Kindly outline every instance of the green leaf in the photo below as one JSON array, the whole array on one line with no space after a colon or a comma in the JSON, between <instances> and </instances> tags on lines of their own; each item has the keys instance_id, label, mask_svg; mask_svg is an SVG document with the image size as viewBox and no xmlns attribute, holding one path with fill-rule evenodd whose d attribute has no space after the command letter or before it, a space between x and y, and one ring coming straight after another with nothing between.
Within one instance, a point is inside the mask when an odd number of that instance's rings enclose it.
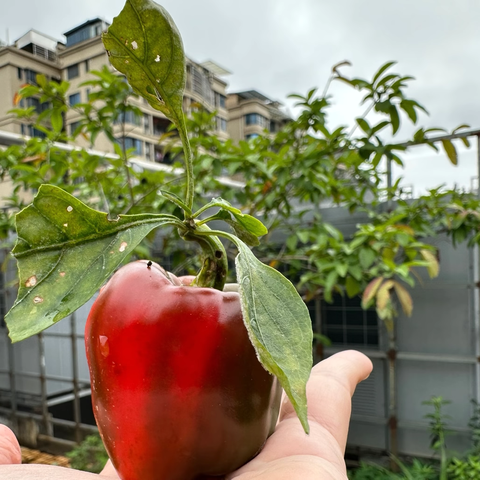
<instances>
[{"instance_id":1,"label":"green leaf","mask_svg":"<svg viewBox=\"0 0 480 480\"><path fill-rule=\"evenodd\" d=\"M268 230L262 222L256 218L250 215L241 213L236 213L232 212L234 216L237 221L245 230L254 235L258 237L262 236L268 233Z\"/></svg>"},{"instance_id":2,"label":"green leaf","mask_svg":"<svg viewBox=\"0 0 480 480\"><path fill-rule=\"evenodd\" d=\"M51 122L52 126L55 132L60 133L63 127L63 119L62 114L60 110L54 110L52 111Z\"/></svg>"},{"instance_id":3,"label":"green leaf","mask_svg":"<svg viewBox=\"0 0 480 480\"><path fill-rule=\"evenodd\" d=\"M293 285L276 270L260 262L243 242L232 238L240 251L236 259L236 266L244 321L253 345L263 366L278 378L282 386L292 403L306 433L309 432L307 413L306 384L312 367L312 332L310 315L306 306Z\"/></svg>"},{"instance_id":4,"label":"green leaf","mask_svg":"<svg viewBox=\"0 0 480 480\"><path fill-rule=\"evenodd\" d=\"M364 118L357 118L356 121L359 127L368 135L370 134L371 130L371 128L368 123Z\"/></svg>"},{"instance_id":5,"label":"green leaf","mask_svg":"<svg viewBox=\"0 0 480 480\"><path fill-rule=\"evenodd\" d=\"M286 245L289 251L290 250L295 250L297 246L298 242L298 238L296 235L292 235L288 237L286 241Z\"/></svg>"},{"instance_id":6,"label":"green leaf","mask_svg":"<svg viewBox=\"0 0 480 480\"><path fill-rule=\"evenodd\" d=\"M198 211L195 216L209 208L214 207L218 207L231 213L246 232L247 232L258 237L262 236L268 233L268 230L262 222L256 218L250 215L242 213L239 209L234 207L227 201L221 198L214 198L214 199Z\"/></svg>"},{"instance_id":7,"label":"green leaf","mask_svg":"<svg viewBox=\"0 0 480 480\"><path fill-rule=\"evenodd\" d=\"M191 215L191 209L184 203L182 199L175 194L171 192L163 190L158 190L158 193L162 196L182 209L188 214Z\"/></svg>"},{"instance_id":8,"label":"green leaf","mask_svg":"<svg viewBox=\"0 0 480 480\"><path fill-rule=\"evenodd\" d=\"M372 249L368 248L362 248L359 253L359 258L360 264L362 268L367 269L372 265L375 260L377 256L377 255Z\"/></svg>"},{"instance_id":9,"label":"green leaf","mask_svg":"<svg viewBox=\"0 0 480 480\"><path fill-rule=\"evenodd\" d=\"M220 211L230 217L230 218L223 218L224 221L232 227L237 237L245 243L250 246L256 246L260 244L258 237L251 233L241 224L235 220L232 220L229 213L224 211Z\"/></svg>"},{"instance_id":10,"label":"green leaf","mask_svg":"<svg viewBox=\"0 0 480 480\"><path fill-rule=\"evenodd\" d=\"M345 289L346 287L346 292L349 298L352 298L361 292L361 283L351 276L348 276L346 280Z\"/></svg>"},{"instance_id":11,"label":"green leaf","mask_svg":"<svg viewBox=\"0 0 480 480\"><path fill-rule=\"evenodd\" d=\"M333 299L332 294L333 289L337 283L338 277L336 270L331 270L333 271L330 271L326 278L324 288L324 297L327 302L332 302Z\"/></svg>"},{"instance_id":12,"label":"green leaf","mask_svg":"<svg viewBox=\"0 0 480 480\"><path fill-rule=\"evenodd\" d=\"M184 118L182 107L186 76L185 56L181 36L172 18L164 8L150 0L127 0L124 8L103 35L103 42L110 58L110 62L117 70L126 75L128 82L137 93L146 98L152 107L162 112L175 123L181 134L186 134Z\"/></svg>"},{"instance_id":13,"label":"green leaf","mask_svg":"<svg viewBox=\"0 0 480 480\"><path fill-rule=\"evenodd\" d=\"M458 131L463 129L470 128L470 125L468 124L461 124L452 131L452 134L454 134L458 133Z\"/></svg>"},{"instance_id":14,"label":"green leaf","mask_svg":"<svg viewBox=\"0 0 480 480\"><path fill-rule=\"evenodd\" d=\"M343 236L341 232L337 228L332 225L328 223L324 223L323 226L326 232L334 238L339 241L343 241Z\"/></svg>"},{"instance_id":15,"label":"green leaf","mask_svg":"<svg viewBox=\"0 0 480 480\"><path fill-rule=\"evenodd\" d=\"M385 63L381 68L380 66L380 68L375 75L372 81L372 85L373 84L375 83L377 79L379 79L384 72L392 66L396 64L398 62L393 61Z\"/></svg>"},{"instance_id":16,"label":"green leaf","mask_svg":"<svg viewBox=\"0 0 480 480\"><path fill-rule=\"evenodd\" d=\"M390 123L387 121L383 121L381 122L380 122L371 129L371 131L372 135L378 132L387 126Z\"/></svg>"},{"instance_id":17,"label":"green leaf","mask_svg":"<svg viewBox=\"0 0 480 480\"><path fill-rule=\"evenodd\" d=\"M390 111L391 105L392 105L390 101L389 100L385 100L375 104L375 109L376 111L388 114Z\"/></svg>"},{"instance_id":18,"label":"green leaf","mask_svg":"<svg viewBox=\"0 0 480 480\"><path fill-rule=\"evenodd\" d=\"M126 215L110 221L106 214L92 209L58 187L42 185L32 204L16 215L18 239L12 254L18 259L19 287L17 300L5 318L12 341L17 342L44 330L74 311L86 302L101 286L124 259L153 228L167 224L182 226L180 220L171 215Z\"/></svg>"},{"instance_id":19,"label":"green leaf","mask_svg":"<svg viewBox=\"0 0 480 480\"><path fill-rule=\"evenodd\" d=\"M300 241L305 244L306 243L309 241L310 237L310 232L307 230L300 230L302 231L297 231L297 235Z\"/></svg>"},{"instance_id":20,"label":"green leaf","mask_svg":"<svg viewBox=\"0 0 480 480\"><path fill-rule=\"evenodd\" d=\"M400 126L400 120L398 112L396 105L392 104L391 104L389 109L389 113L391 121L392 127L392 133L395 134L398 130Z\"/></svg>"},{"instance_id":21,"label":"green leaf","mask_svg":"<svg viewBox=\"0 0 480 480\"><path fill-rule=\"evenodd\" d=\"M317 333L313 333L313 338L319 343L327 347L331 346L332 343L330 339L324 335Z\"/></svg>"},{"instance_id":22,"label":"green leaf","mask_svg":"<svg viewBox=\"0 0 480 480\"><path fill-rule=\"evenodd\" d=\"M404 99L400 102L400 106L407 114L412 122L413 123L415 124L417 120L417 115L416 111L414 107L414 103L413 101Z\"/></svg>"},{"instance_id":23,"label":"green leaf","mask_svg":"<svg viewBox=\"0 0 480 480\"><path fill-rule=\"evenodd\" d=\"M342 278L346 276L348 269L348 264L344 264L344 263L342 264L336 264L335 269L338 275L338 276L342 277Z\"/></svg>"},{"instance_id":24,"label":"green leaf","mask_svg":"<svg viewBox=\"0 0 480 480\"><path fill-rule=\"evenodd\" d=\"M447 155L449 159L453 165L457 165L458 163L458 158L455 146L453 144L450 140L442 140L442 144Z\"/></svg>"}]
</instances>

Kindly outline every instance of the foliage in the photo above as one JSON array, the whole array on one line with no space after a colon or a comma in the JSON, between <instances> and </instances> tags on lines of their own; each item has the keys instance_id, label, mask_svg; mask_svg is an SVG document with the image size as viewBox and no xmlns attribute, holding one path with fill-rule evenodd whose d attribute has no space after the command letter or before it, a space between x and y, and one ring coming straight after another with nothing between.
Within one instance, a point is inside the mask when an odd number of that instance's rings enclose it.
<instances>
[{"instance_id":1,"label":"foliage","mask_svg":"<svg viewBox=\"0 0 480 480\"><path fill-rule=\"evenodd\" d=\"M446 438L451 432L447 430L447 421L450 417L442 412L442 408L450 402L440 397L433 397L429 400L421 403L433 407L433 412L426 414L425 418L430 420L431 444L430 446L433 451L439 454L440 458L440 480L447 480L447 471L446 473L448 458L446 443Z\"/></svg>"},{"instance_id":2,"label":"foliage","mask_svg":"<svg viewBox=\"0 0 480 480\"><path fill-rule=\"evenodd\" d=\"M478 402L473 399L472 402L473 409L473 414L469 422L469 426L471 433L473 449L473 452L480 453L480 406Z\"/></svg>"},{"instance_id":3,"label":"foliage","mask_svg":"<svg viewBox=\"0 0 480 480\"><path fill-rule=\"evenodd\" d=\"M108 456L103 443L99 435L89 435L77 446L65 455L70 459L70 466L74 469L95 473L100 473L108 460Z\"/></svg>"},{"instance_id":4,"label":"foliage","mask_svg":"<svg viewBox=\"0 0 480 480\"><path fill-rule=\"evenodd\" d=\"M222 142L212 132L215 113L198 108L186 122L190 137L196 198L201 201L216 194L251 215L260 214L270 231L257 250L261 260L293 278L306 300L320 295L329 301L336 292L352 297L362 295L365 309L374 305L389 329L400 308L408 316L414 306L408 290L416 285L419 270L426 269L431 277L437 276L439 267L436 250L427 240L438 235L449 235L455 245L467 240L470 245L480 243L480 201L472 194L440 187L415 200L404 200L401 179L390 187L386 183L385 161L402 165L401 154L413 145L426 144L437 150L437 142L431 141L431 134L445 130L419 128L409 142L394 142L403 122L417 123L424 107L408 96L407 89L412 77L391 73L394 64L390 62L381 67L370 80L346 77L336 65L323 93L314 88L305 95L291 95L298 101L299 115L277 132L236 144L230 140ZM15 186L14 194L5 202L10 212L0 217L0 228L4 236L12 229L12 214L25 206L23 190L36 191L42 182L58 185L92 207L108 211L110 216L143 212L177 214L180 208L165 195L158 195L160 188L177 197L183 194L179 176L167 168L148 171L132 168L133 151L126 151L121 142L129 128L128 115L139 115L138 100L124 79L106 69L95 72L87 83L91 91L88 102L70 107L67 100L68 83L48 82L40 76L36 86L26 86L18 94L17 101L34 96L51 107L40 113L27 109L14 109L16 115L31 122L46 138L31 138L25 146L10 147L0 154L0 178L11 175ZM367 107L363 116L355 119L353 128L330 126L327 114L333 103L327 87L334 81L340 81L358 91ZM347 209L359 219L358 229L347 236L322 218L322 207L327 204ZM179 249L176 235L164 235L160 241L163 256L172 256L177 264L193 273L200 266L189 248ZM57 148L56 141L83 141L90 147L101 137L111 141L117 156L94 155L84 150L67 153ZM172 126L160 140L177 167L185 155ZM54 119L73 110L80 120L70 136ZM154 233L132 253L140 258L150 256ZM243 180L245 188L234 188L221 182L224 174ZM453 143L446 141L441 144L454 164L457 160Z\"/></svg>"},{"instance_id":5,"label":"foliage","mask_svg":"<svg viewBox=\"0 0 480 480\"><path fill-rule=\"evenodd\" d=\"M54 185L42 185L32 203L16 215L17 240L12 253L18 261L19 285L17 299L5 317L11 340L17 342L38 333L67 316L89 300L144 238L157 227L166 225L177 230L182 240L196 243L200 250L201 268L190 285L224 291L228 269L227 256L220 237L228 239L238 250L235 262L241 312L251 342L263 367L276 376L292 404L307 435L309 431L307 412L306 385L312 366L312 327L308 310L295 288L281 273L257 260L249 247L257 244L267 230L260 220L240 210L222 198L216 198L196 211L193 160L182 108L185 85L186 61L180 34L168 13L160 6L148 0L127 0L125 7L102 37L111 65L125 75L132 88L173 123L179 132L184 157L185 191L183 196L170 191L151 192L171 203L176 210L175 214L157 213L120 214L112 218L112 212L100 212L92 209L73 196ZM118 155L125 178L131 206L135 205L135 192L123 140L123 148ZM63 118L65 104L55 98L51 119L53 130L59 133L64 123L56 121ZM206 223L221 220L234 229L234 234L210 228ZM203 219L199 216L212 208L219 209L215 215Z\"/></svg>"},{"instance_id":6,"label":"foliage","mask_svg":"<svg viewBox=\"0 0 480 480\"><path fill-rule=\"evenodd\" d=\"M480 478L480 458L476 441L478 434L478 404L474 402L474 411L469 424L472 435L473 450L462 455L452 453L447 450L446 437L453 433L448 428L448 416L443 413L443 407L450 403L441 397L432 397L431 399L422 403L433 408L431 412L426 414L424 418L428 419L431 436L431 449L437 454L439 459L438 463L429 463L414 458L411 464L404 462L397 458L392 458L401 470L397 474L377 464L361 463L359 468L349 473L349 480L388 480L392 479L413 480L463 480Z\"/></svg>"},{"instance_id":7,"label":"foliage","mask_svg":"<svg viewBox=\"0 0 480 480\"><path fill-rule=\"evenodd\" d=\"M379 465L373 464L361 463L359 468L349 473L349 479L352 480L436 480L438 477L436 473L435 468L431 465L423 462L418 459L413 459L412 463L407 465L396 458L396 463L399 465L401 472L397 473L391 471Z\"/></svg>"},{"instance_id":8,"label":"foliage","mask_svg":"<svg viewBox=\"0 0 480 480\"><path fill-rule=\"evenodd\" d=\"M480 478L480 456L476 455L470 455L465 459L453 458L448 466L447 470L448 478L450 480L462 480L475 479Z\"/></svg>"},{"instance_id":9,"label":"foliage","mask_svg":"<svg viewBox=\"0 0 480 480\"><path fill-rule=\"evenodd\" d=\"M232 142L214 142L209 134L196 139L201 158L197 165L205 165L203 178L209 190L215 191L234 204L243 205L251 215L259 212L269 228L270 243L262 243L261 259L286 272L289 277L298 279L298 286L307 299L321 294L328 302L335 291L352 297L363 293L364 308L376 305L378 314L390 327L399 307L409 316L413 307L408 287L415 286L419 269L425 268L431 277L437 276L439 267L435 249L426 239L441 234L449 235L455 244L467 240L471 244L478 243L479 203L475 196L458 191L439 188L414 201L403 200L401 179L389 188L385 181L385 160L403 165L400 154L413 145L423 143L437 149L435 142L430 141L428 135L443 129L418 129L411 142L401 143L383 141L380 133L390 126L393 135L398 134L402 113L409 122L417 123L417 112L425 109L406 95L406 85L411 78L389 73L393 63L381 67L371 81L342 77L334 66L331 81L340 80L364 93L363 102L370 103L365 113L349 131L346 127L329 128L327 112L332 103L325 90L321 97L314 88L305 95L294 95L301 110L298 118L287 124L280 132L236 145ZM322 207L326 202L362 216L356 232L347 236L322 219ZM245 188L236 190L222 186L215 178L222 169L245 180ZM443 146L451 154L456 148L448 140ZM366 120L369 114L374 115L374 122ZM456 153L449 156L452 161L457 162Z\"/></svg>"}]
</instances>

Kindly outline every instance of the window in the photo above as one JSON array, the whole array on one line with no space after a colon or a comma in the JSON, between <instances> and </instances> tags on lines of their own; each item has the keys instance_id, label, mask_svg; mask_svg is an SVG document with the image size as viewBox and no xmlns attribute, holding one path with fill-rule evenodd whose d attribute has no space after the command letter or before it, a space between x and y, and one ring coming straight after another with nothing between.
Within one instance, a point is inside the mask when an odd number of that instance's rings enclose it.
<instances>
[{"instance_id":1,"label":"window","mask_svg":"<svg viewBox=\"0 0 480 480\"><path fill-rule=\"evenodd\" d=\"M85 71L88 72L90 71L90 63L88 58L86 61L85 59Z\"/></svg>"},{"instance_id":2,"label":"window","mask_svg":"<svg viewBox=\"0 0 480 480\"><path fill-rule=\"evenodd\" d=\"M379 331L377 315L374 309L368 310L363 310L361 306L361 301L360 297L349 298L341 295L334 295L333 299L333 303L322 302L322 310L321 314L322 322L322 333L331 340L333 345L343 345L369 347L375 347L379 345Z\"/></svg>"},{"instance_id":3,"label":"window","mask_svg":"<svg viewBox=\"0 0 480 480\"><path fill-rule=\"evenodd\" d=\"M145 156L149 161L151 157L151 144L147 142L145 144Z\"/></svg>"},{"instance_id":4,"label":"window","mask_svg":"<svg viewBox=\"0 0 480 480\"><path fill-rule=\"evenodd\" d=\"M73 135L76 129L80 126L81 122L77 121L76 122L72 122L69 126L70 131L70 135Z\"/></svg>"},{"instance_id":5,"label":"window","mask_svg":"<svg viewBox=\"0 0 480 480\"><path fill-rule=\"evenodd\" d=\"M67 79L69 80L75 78L79 76L79 64L76 64L72 65L67 68Z\"/></svg>"},{"instance_id":6,"label":"window","mask_svg":"<svg viewBox=\"0 0 480 480\"><path fill-rule=\"evenodd\" d=\"M226 132L227 130L227 120L223 118L219 117L217 117L217 130L219 130L223 132Z\"/></svg>"},{"instance_id":7,"label":"window","mask_svg":"<svg viewBox=\"0 0 480 480\"><path fill-rule=\"evenodd\" d=\"M119 137L118 142L122 147L123 139L124 141L125 149L127 150L134 149L134 154L140 156L143 154L143 143L141 140L131 137L123 137L125 138L120 138Z\"/></svg>"},{"instance_id":8,"label":"window","mask_svg":"<svg viewBox=\"0 0 480 480\"><path fill-rule=\"evenodd\" d=\"M69 96L69 102L70 106L74 106L80 103L81 103L81 96L80 92L78 92Z\"/></svg>"},{"instance_id":9,"label":"window","mask_svg":"<svg viewBox=\"0 0 480 480\"><path fill-rule=\"evenodd\" d=\"M120 124L124 122L128 124L139 126L141 125L141 123L142 117L138 116L133 112L132 111L128 111L124 113L120 113L116 120L113 122L116 124Z\"/></svg>"},{"instance_id":10,"label":"window","mask_svg":"<svg viewBox=\"0 0 480 480\"><path fill-rule=\"evenodd\" d=\"M246 135L246 137L245 137L247 141L250 140L254 139L260 136L258 133L254 133Z\"/></svg>"},{"instance_id":11,"label":"window","mask_svg":"<svg viewBox=\"0 0 480 480\"><path fill-rule=\"evenodd\" d=\"M38 72L29 69L25 69L25 81L28 83L33 85L37 85L36 78L36 77L38 74Z\"/></svg>"},{"instance_id":12,"label":"window","mask_svg":"<svg viewBox=\"0 0 480 480\"><path fill-rule=\"evenodd\" d=\"M219 93L215 93L215 106L218 107L222 108L226 108L226 96Z\"/></svg>"},{"instance_id":13,"label":"window","mask_svg":"<svg viewBox=\"0 0 480 480\"><path fill-rule=\"evenodd\" d=\"M39 99L34 97L29 97L25 99L26 106L27 108L34 107L35 111L35 112L39 113L41 110L41 105Z\"/></svg>"},{"instance_id":14,"label":"window","mask_svg":"<svg viewBox=\"0 0 480 480\"><path fill-rule=\"evenodd\" d=\"M22 80L23 78L23 73L22 69L18 67L17 70L17 75L18 79Z\"/></svg>"},{"instance_id":15,"label":"window","mask_svg":"<svg viewBox=\"0 0 480 480\"><path fill-rule=\"evenodd\" d=\"M164 118L153 116L153 134L156 136L160 136L167 132L168 129L171 124L172 123L168 120Z\"/></svg>"},{"instance_id":16,"label":"window","mask_svg":"<svg viewBox=\"0 0 480 480\"><path fill-rule=\"evenodd\" d=\"M146 134L150 134L151 133L150 126L150 115L144 113L143 117L144 131Z\"/></svg>"},{"instance_id":17,"label":"window","mask_svg":"<svg viewBox=\"0 0 480 480\"><path fill-rule=\"evenodd\" d=\"M205 101L211 105L213 105L215 101L215 96L208 77L205 73L205 71L195 67L196 66L191 66L190 70L192 79L191 83L192 85L192 90L202 96Z\"/></svg>"},{"instance_id":18,"label":"window","mask_svg":"<svg viewBox=\"0 0 480 480\"><path fill-rule=\"evenodd\" d=\"M67 41L66 46L69 47L94 37L100 35L102 31L102 23L99 22L93 25L89 24L80 29L73 32L67 36Z\"/></svg>"},{"instance_id":19,"label":"window","mask_svg":"<svg viewBox=\"0 0 480 480\"><path fill-rule=\"evenodd\" d=\"M257 113L251 113L246 115L245 114L245 119L246 125L258 125L264 128L268 125L268 121L266 118L261 115Z\"/></svg>"},{"instance_id":20,"label":"window","mask_svg":"<svg viewBox=\"0 0 480 480\"><path fill-rule=\"evenodd\" d=\"M27 125L23 124L21 126L21 133L22 135L26 135L31 137L44 138L46 137L46 134L31 125Z\"/></svg>"},{"instance_id":21,"label":"window","mask_svg":"<svg viewBox=\"0 0 480 480\"><path fill-rule=\"evenodd\" d=\"M173 165L173 160L170 154L170 152L164 152L163 147L159 145L154 145L154 161L157 163L161 163L169 165Z\"/></svg>"}]
</instances>

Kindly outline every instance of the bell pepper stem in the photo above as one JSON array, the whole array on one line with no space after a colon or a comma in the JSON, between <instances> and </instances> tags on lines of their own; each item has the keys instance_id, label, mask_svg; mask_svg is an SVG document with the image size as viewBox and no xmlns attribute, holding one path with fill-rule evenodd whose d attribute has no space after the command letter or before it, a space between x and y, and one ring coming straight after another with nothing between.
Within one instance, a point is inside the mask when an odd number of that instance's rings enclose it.
<instances>
[{"instance_id":1,"label":"bell pepper stem","mask_svg":"<svg viewBox=\"0 0 480 480\"><path fill-rule=\"evenodd\" d=\"M199 244L202 250L202 266L193 284L200 287L207 287L214 288L218 290L223 290L226 280L228 269L227 255L224 246L217 236L199 235L194 232L197 230L210 230L206 225L198 226L196 230L189 230L181 236L188 241L194 241Z\"/></svg>"}]
</instances>

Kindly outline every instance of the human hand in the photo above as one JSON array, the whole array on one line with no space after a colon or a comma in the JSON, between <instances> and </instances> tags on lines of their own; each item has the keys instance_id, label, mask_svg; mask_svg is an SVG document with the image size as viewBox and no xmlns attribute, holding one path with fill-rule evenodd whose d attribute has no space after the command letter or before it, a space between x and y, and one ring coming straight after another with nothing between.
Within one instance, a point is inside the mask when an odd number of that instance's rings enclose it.
<instances>
[{"instance_id":1,"label":"human hand","mask_svg":"<svg viewBox=\"0 0 480 480\"><path fill-rule=\"evenodd\" d=\"M343 351L321 362L314 367L307 387L307 394L309 409L310 436L305 434L288 399L283 400L279 421L275 432L268 440L259 455L235 472L227 476L224 480L347 480L344 454L351 411L351 398L358 383L367 378L372 369L372 364L367 357L357 351ZM60 467L37 465L18 465L20 461L20 449L15 438L10 430L0 424L0 478L7 480L70 480L119 479L110 461L99 476Z\"/></svg>"}]
</instances>

